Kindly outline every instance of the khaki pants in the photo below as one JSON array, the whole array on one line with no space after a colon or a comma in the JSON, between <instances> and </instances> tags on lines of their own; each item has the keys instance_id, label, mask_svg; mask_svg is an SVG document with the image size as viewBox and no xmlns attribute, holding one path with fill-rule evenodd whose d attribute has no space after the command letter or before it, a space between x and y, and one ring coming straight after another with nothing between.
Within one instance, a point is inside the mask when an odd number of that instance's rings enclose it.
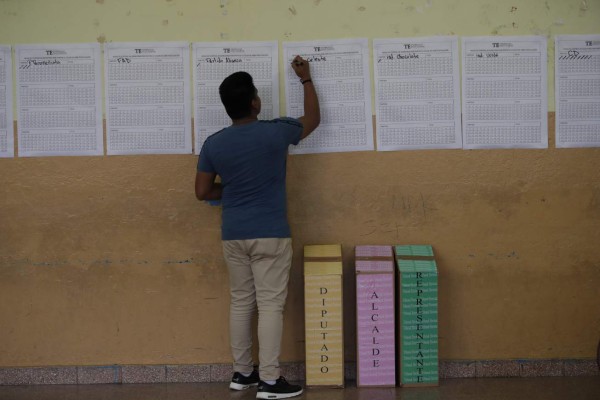
<instances>
[{"instance_id":1,"label":"khaki pants","mask_svg":"<svg viewBox=\"0 0 600 400\"><path fill-rule=\"evenodd\" d=\"M250 373L253 369L252 352L252 318L258 305L259 374L262 380L276 380L280 377L279 364L283 324L282 315L288 291L288 283L292 257L291 238L265 238L261 239L223 241L224 255L229 271L231 301L230 306L230 342L234 361L233 368L234 372Z\"/></svg>"}]
</instances>

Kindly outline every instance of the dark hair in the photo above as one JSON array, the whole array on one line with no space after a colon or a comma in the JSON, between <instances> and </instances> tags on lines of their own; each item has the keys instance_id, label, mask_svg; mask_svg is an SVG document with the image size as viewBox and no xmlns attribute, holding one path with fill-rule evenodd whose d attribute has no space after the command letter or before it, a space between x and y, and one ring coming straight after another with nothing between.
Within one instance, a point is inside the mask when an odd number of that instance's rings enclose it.
<instances>
[{"instance_id":1,"label":"dark hair","mask_svg":"<svg viewBox=\"0 0 600 400\"><path fill-rule=\"evenodd\" d=\"M219 87L219 92L221 100L230 118L235 119L245 118L251 114L251 104L256 95L256 90L251 75L246 72L236 72L225 78Z\"/></svg>"}]
</instances>

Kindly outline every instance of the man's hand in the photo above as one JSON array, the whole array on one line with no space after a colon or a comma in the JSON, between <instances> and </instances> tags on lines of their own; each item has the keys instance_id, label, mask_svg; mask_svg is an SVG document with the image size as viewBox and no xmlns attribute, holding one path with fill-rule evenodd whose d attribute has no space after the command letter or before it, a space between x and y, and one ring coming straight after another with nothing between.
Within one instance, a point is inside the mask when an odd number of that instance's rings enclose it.
<instances>
[{"instance_id":1,"label":"man's hand","mask_svg":"<svg viewBox=\"0 0 600 400\"><path fill-rule=\"evenodd\" d=\"M294 71L301 81L304 81L311 78L309 63L300 56L296 56L293 60L291 64Z\"/></svg>"}]
</instances>

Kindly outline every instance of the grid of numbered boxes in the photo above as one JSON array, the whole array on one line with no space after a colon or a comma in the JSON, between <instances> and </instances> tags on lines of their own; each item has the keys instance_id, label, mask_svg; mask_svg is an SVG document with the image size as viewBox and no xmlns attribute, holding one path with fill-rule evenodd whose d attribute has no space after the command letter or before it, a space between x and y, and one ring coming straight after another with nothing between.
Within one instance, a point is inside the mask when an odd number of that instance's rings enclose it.
<instances>
[{"instance_id":1,"label":"grid of numbered boxes","mask_svg":"<svg viewBox=\"0 0 600 400\"><path fill-rule=\"evenodd\" d=\"M355 247L356 305L344 301L342 251L341 245L313 245L304 247L305 309L306 358L306 386L344 387L343 308L352 306L356 310L357 364L357 387L382 387L399 385L404 387L435 386L439 384L438 335L438 271L432 247L428 245L360 246Z\"/></svg>"}]
</instances>

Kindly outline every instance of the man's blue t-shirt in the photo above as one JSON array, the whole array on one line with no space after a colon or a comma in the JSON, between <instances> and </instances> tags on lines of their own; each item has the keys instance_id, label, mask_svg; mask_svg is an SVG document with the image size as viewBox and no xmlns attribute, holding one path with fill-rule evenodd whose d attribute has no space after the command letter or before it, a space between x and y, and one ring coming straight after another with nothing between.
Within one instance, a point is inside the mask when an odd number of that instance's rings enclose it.
<instances>
[{"instance_id":1,"label":"man's blue t-shirt","mask_svg":"<svg viewBox=\"0 0 600 400\"><path fill-rule=\"evenodd\" d=\"M216 173L221 177L222 191L222 240L237 240L263 238L285 238L291 236L287 218L286 195L286 161L289 144L298 144L303 128L300 121L290 118L281 118L269 121L257 121L241 125L232 125L208 137L203 146L199 157L197 170L201 172Z\"/></svg>"}]
</instances>

